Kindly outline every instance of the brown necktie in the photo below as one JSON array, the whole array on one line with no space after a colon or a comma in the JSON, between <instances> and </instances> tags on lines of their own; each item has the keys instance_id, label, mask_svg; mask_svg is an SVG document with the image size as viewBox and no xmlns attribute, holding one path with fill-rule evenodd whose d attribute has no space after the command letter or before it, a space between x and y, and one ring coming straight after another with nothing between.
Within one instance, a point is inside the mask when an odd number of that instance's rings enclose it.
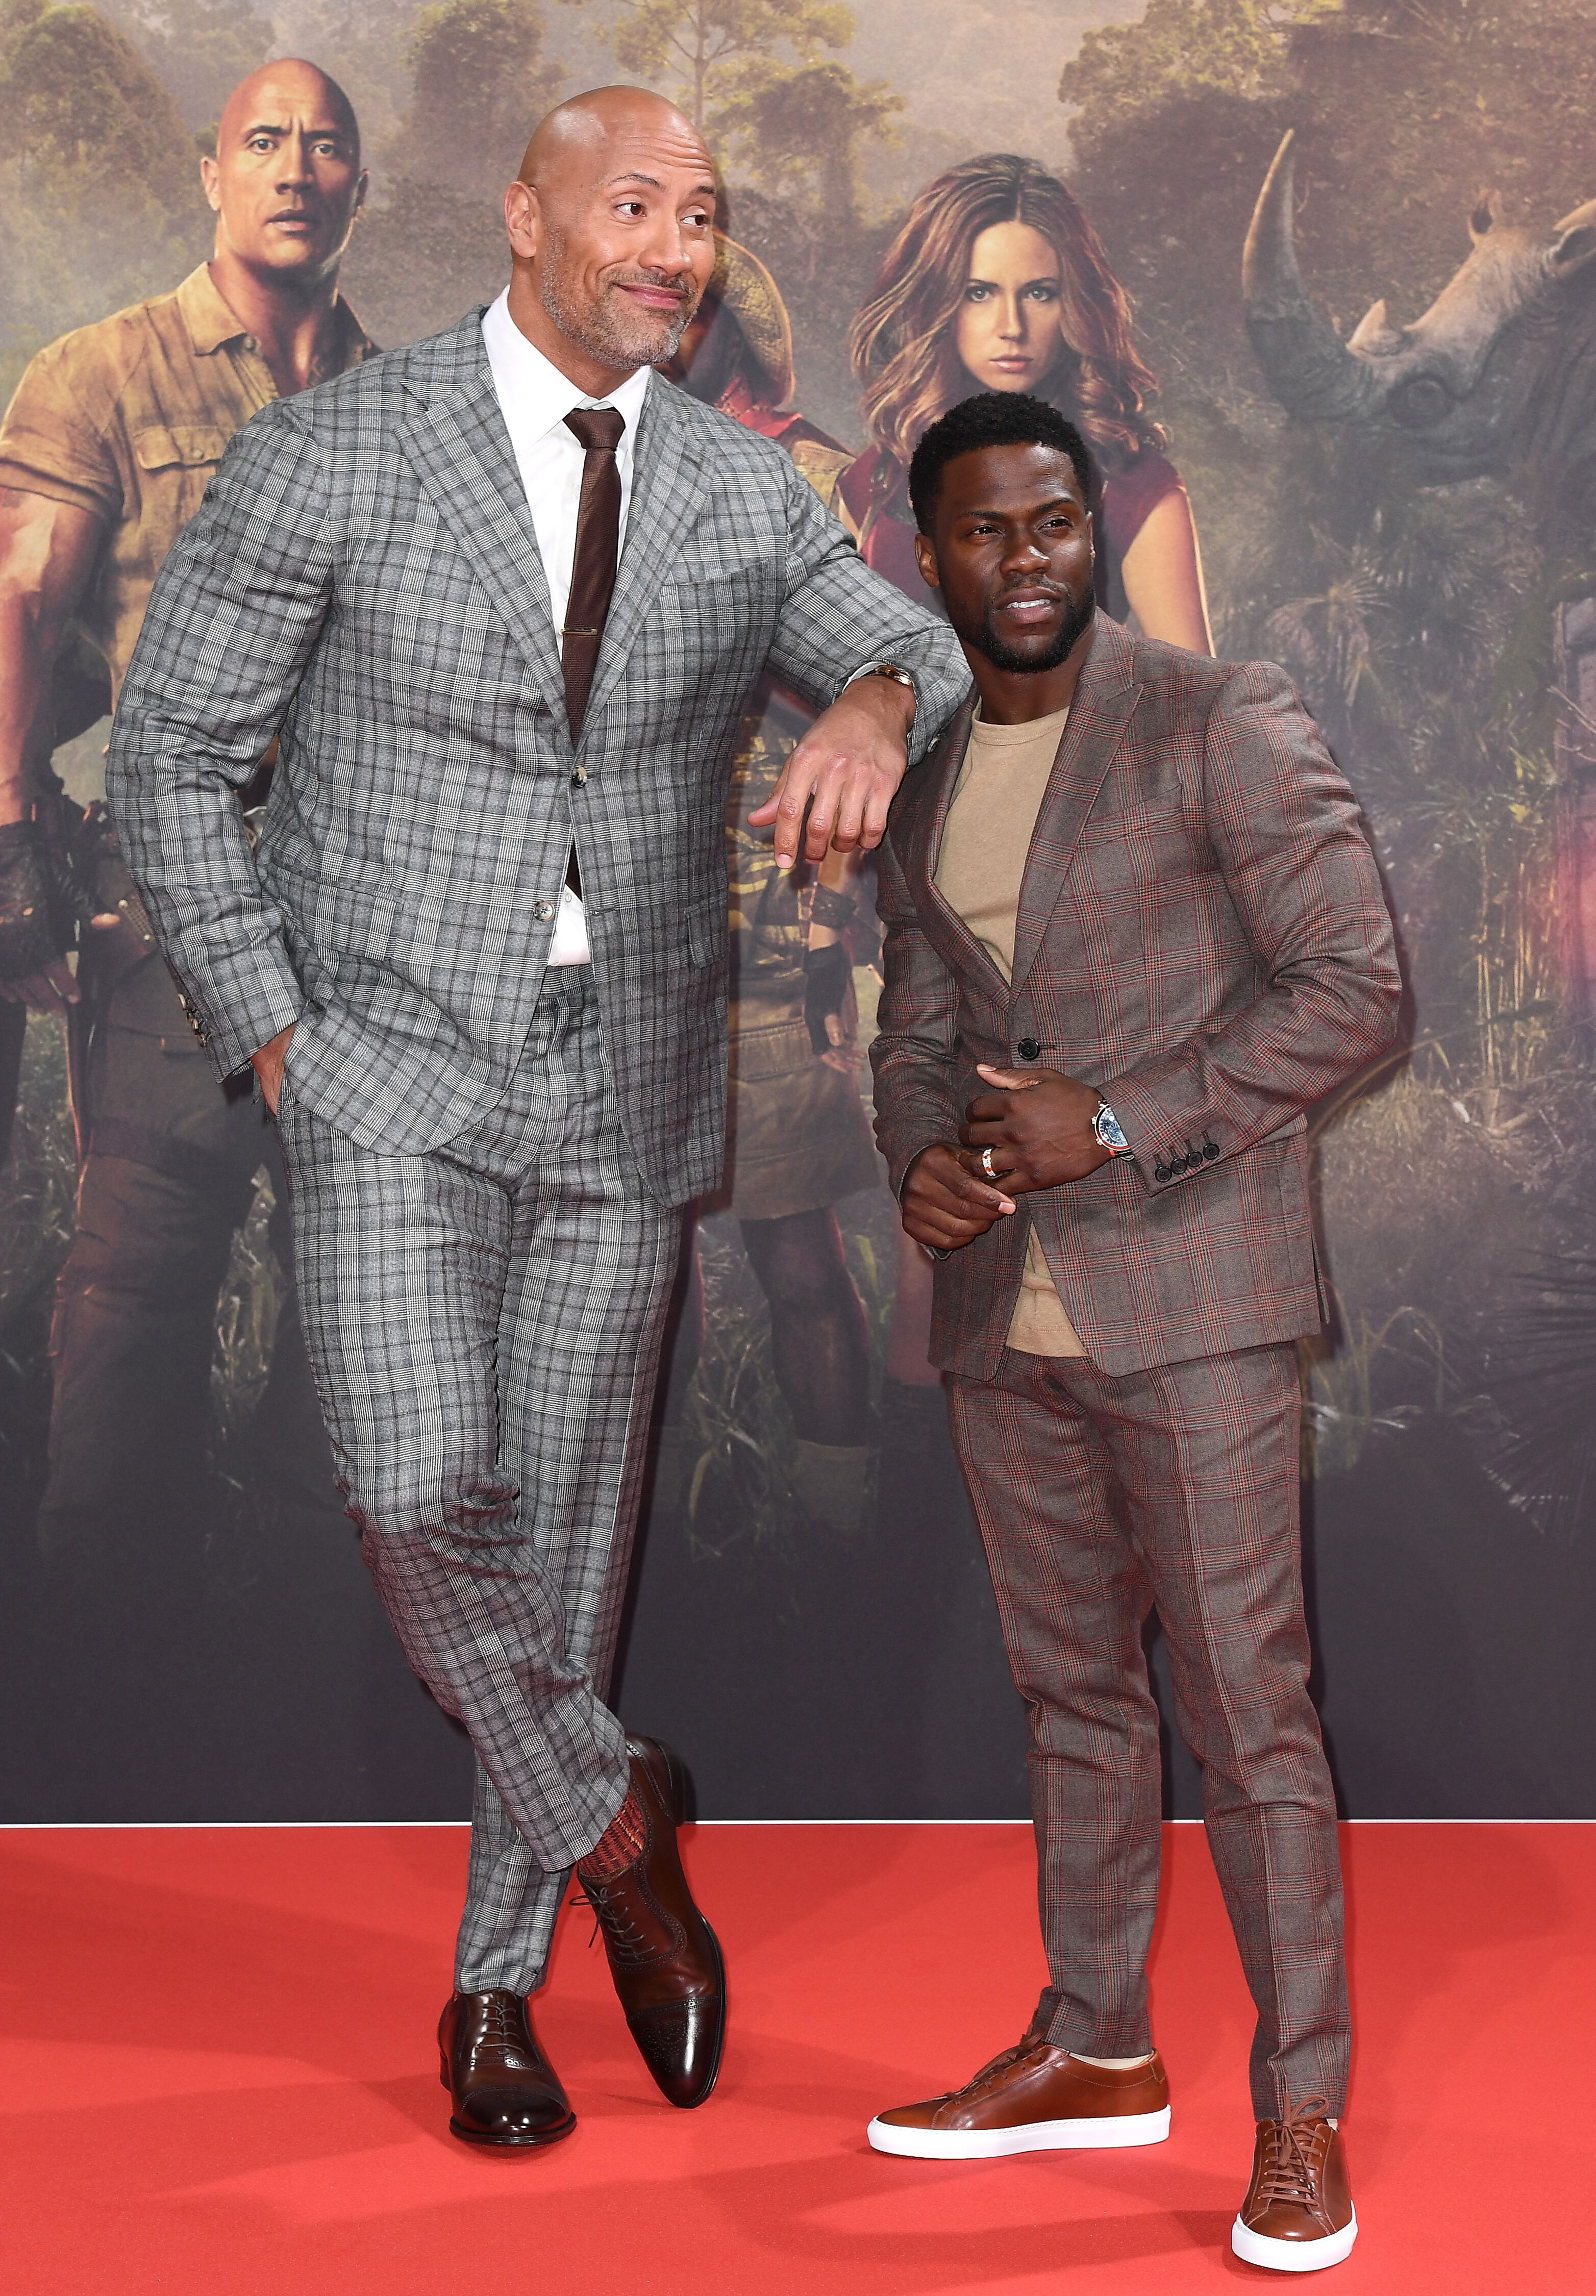
<instances>
[{"instance_id":1,"label":"brown necktie","mask_svg":"<svg viewBox=\"0 0 1596 2296\"><path fill-rule=\"evenodd\" d=\"M579 737L617 572L621 490L615 453L626 427L623 416L613 408L574 409L564 420L585 450L571 578L561 647L569 726L574 743Z\"/></svg>"}]
</instances>

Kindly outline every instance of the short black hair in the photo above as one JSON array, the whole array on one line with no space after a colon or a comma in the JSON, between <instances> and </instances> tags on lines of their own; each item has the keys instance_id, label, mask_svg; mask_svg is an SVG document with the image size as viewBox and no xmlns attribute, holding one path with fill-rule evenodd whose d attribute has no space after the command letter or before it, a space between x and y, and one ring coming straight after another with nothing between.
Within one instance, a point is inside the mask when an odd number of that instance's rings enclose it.
<instances>
[{"instance_id":1,"label":"short black hair","mask_svg":"<svg viewBox=\"0 0 1596 2296\"><path fill-rule=\"evenodd\" d=\"M920 531L928 532L945 465L960 455L988 447L1015 445L1042 445L1057 449L1070 460L1084 500L1089 493L1091 467L1088 447L1077 428L1049 403L1025 393L988 392L970 397L954 405L927 430L913 455L907 478L910 499Z\"/></svg>"}]
</instances>

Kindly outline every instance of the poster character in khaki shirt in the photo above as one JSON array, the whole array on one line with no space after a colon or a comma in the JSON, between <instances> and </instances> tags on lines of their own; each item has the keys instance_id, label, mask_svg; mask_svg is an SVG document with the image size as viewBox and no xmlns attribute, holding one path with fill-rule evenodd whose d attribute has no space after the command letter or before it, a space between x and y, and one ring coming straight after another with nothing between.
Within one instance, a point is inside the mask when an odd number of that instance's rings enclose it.
<instances>
[{"instance_id":1,"label":"poster character in khaki shirt","mask_svg":"<svg viewBox=\"0 0 1596 2296\"><path fill-rule=\"evenodd\" d=\"M365 192L356 120L343 92L314 65L286 59L251 74L229 96L201 181L217 218L214 254L176 289L68 334L39 351L24 373L0 429L0 1021L16 1030L25 1010L73 1010L75 1114L82 1157L77 1235L58 1283L50 1472L39 1523L40 1546L123 1648L138 1638L130 1618L167 1613L173 1595L127 1536L130 1504L149 1521L194 1508L203 1456L217 1295L262 1165L273 1177L280 1225L287 1218L274 1136L248 1078L217 1083L108 831L99 833L76 980L35 891L51 865L46 823L61 800L48 759L61 734L61 665L92 650L118 696L159 569L199 504L231 435L265 405L356 365L372 348L337 290L339 266ZM331 1496L331 1469L291 1302L279 1316L270 1413L297 1477ZM80 1614L74 1628L80 1648L94 1642Z\"/></svg>"}]
</instances>

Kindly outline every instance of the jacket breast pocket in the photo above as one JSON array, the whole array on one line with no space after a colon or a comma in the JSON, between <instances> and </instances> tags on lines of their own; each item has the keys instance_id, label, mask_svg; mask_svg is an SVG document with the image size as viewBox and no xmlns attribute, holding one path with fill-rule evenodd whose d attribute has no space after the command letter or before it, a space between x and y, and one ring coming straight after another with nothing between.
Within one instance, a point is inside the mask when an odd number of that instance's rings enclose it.
<instances>
[{"instance_id":1,"label":"jacket breast pocket","mask_svg":"<svg viewBox=\"0 0 1596 2296\"><path fill-rule=\"evenodd\" d=\"M695 636L708 649L722 645L732 631L773 622L785 593L784 566L773 560L752 560L732 564L680 563L661 588L660 605L665 621L691 644Z\"/></svg>"}]
</instances>

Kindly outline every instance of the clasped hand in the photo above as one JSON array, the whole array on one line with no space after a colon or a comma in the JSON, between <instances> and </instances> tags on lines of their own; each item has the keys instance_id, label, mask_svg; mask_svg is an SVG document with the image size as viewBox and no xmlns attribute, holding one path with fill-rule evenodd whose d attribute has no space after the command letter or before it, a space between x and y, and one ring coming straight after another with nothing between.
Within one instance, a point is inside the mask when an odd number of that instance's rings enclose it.
<instances>
[{"instance_id":1,"label":"clasped hand","mask_svg":"<svg viewBox=\"0 0 1596 2296\"><path fill-rule=\"evenodd\" d=\"M934 1250L953 1250L985 1233L1002 1217L1013 1215L1015 1195L1076 1181L1109 1160L1109 1152L1097 1139L1092 1125L1101 1098L1096 1089L1057 1071L1015 1071L979 1063L977 1072L994 1088L970 1102L959 1136L960 1148L939 1143L921 1152L912 1167L901 1197L904 1226L913 1239ZM989 1148L994 1180L987 1180L982 1152Z\"/></svg>"}]
</instances>

